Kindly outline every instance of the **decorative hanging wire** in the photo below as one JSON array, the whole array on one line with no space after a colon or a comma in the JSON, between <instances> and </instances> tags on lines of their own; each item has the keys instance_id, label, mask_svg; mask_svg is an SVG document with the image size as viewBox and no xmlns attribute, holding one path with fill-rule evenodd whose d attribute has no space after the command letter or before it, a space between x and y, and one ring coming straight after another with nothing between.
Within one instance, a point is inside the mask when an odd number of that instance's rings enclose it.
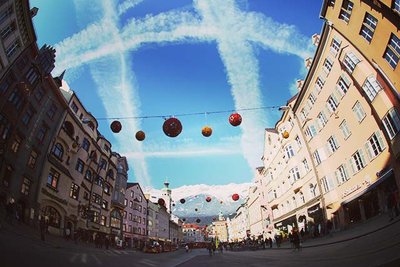
<instances>
[{"instance_id":1,"label":"decorative hanging wire","mask_svg":"<svg viewBox=\"0 0 400 267\"><path fill-rule=\"evenodd\" d=\"M117 120L138 119L143 119L160 118L167 119L173 117L193 116L206 114L206 116L210 114L217 114L228 113L244 111L262 110L265 109L278 109L281 107L279 106L263 106L265 107L244 108L227 110L213 111L186 113L175 114L165 115L154 115L142 116L120 117L111 117L95 118L98 120Z\"/></svg>"}]
</instances>

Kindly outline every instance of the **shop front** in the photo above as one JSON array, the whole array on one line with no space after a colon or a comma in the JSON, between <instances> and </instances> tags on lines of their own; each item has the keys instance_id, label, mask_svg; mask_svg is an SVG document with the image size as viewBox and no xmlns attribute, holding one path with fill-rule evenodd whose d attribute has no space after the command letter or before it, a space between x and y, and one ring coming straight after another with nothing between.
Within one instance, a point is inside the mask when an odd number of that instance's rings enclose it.
<instances>
[{"instance_id":1,"label":"shop front","mask_svg":"<svg viewBox=\"0 0 400 267\"><path fill-rule=\"evenodd\" d=\"M398 190L395 179L393 169L377 172L378 180L371 184L367 181L364 181L361 185L356 185L342 193L342 198L348 198L341 202L341 210L342 212L341 223L343 227L356 223L364 221L376 216L387 211L387 200L390 193L394 191Z\"/></svg>"}]
</instances>

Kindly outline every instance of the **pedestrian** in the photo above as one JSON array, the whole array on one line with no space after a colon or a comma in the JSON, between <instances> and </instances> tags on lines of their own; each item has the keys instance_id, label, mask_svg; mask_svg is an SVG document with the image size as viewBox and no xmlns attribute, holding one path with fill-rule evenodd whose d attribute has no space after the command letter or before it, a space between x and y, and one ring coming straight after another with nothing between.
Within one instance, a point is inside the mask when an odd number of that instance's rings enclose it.
<instances>
[{"instance_id":1,"label":"pedestrian","mask_svg":"<svg viewBox=\"0 0 400 267\"><path fill-rule=\"evenodd\" d=\"M271 237L269 237L268 241L269 239L269 245L271 249L273 245L273 241Z\"/></svg>"},{"instance_id":2,"label":"pedestrian","mask_svg":"<svg viewBox=\"0 0 400 267\"><path fill-rule=\"evenodd\" d=\"M189 247L187 243L185 246L186 253L189 252Z\"/></svg>"},{"instance_id":3,"label":"pedestrian","mask_svg":"<svg viewBox=\"0 0 400 267\"><path fill-rule=\"evenodd\" d=\"M223 244L221 244L223 243L219 244L219 251L222 255L223 253Z\"/></svg>"},{"instance_id":4,"label":"pedestrian","mask_svg":"<svg viewBox=\"0 0 400 267\"><path fill-rule=\"evenodd\" d=\"M78 244L78 235L79 235L77 230L75 230L74 233L73 237L75 245L76 244Z\"/></svg>"},{"instance_id":5,"label":"pedestrian","mask_svg":"<svg viewBox=\"0 0 400 267\"><path fill-rule=\"evenodd\" d=\"M326 226L327 232L329 236L333 236L332 235L333 224L331 220L327 220Z\"/></svg>"},{"instance_id":6,"label":"pedestrian","mask_svg":"<svg viewBox=\"0 0 400 267\"><path fill-rule=\"evenodd\" d=\"M209 254L211 257L213 255L212 250L212 245L210 242L207 247Z\"/></svg>"},{"instance_id":7,"label":"pedestrian","mask_svg":"<svg viewBox=\"0 0 400 267\"><path fill-rule=\"evenodd\" d=\"M106 236L105 241L105 248L108 250L109 249L110 241L108 236Z\"/></svg>"},{"instance_id":8,"label":"pedestrian","mask_svg":"<svg viewBox=\"0 0 400 267\"><path fill-rule=\"evenodd\" d=\"M67 241L70 239L71 230L68 228L66 228L65 231L65 237Z\"/></svg>"},{"instance_id":9,"label":"pedestrian","mask_svg":"<svg viewBox=\"0 0 400 267\"><path fill-rule=\"evenodd\" d=\"M46 222L44 216L41 216L40 223L40 229L41 239L44 243L45 239L46 225Z\"/></svg>"},{"instance_id":10,"label":"pedestrian","mask_svg":"<svg viewBox=\"0 0 400 267\"><path fill-rule=\"evenodd\" d=\"M301 242L299 234L297 228L294 228L292 231L292 235L294 247L294 249L300 251L300 244Z\"/></svg>"}]
</instances>

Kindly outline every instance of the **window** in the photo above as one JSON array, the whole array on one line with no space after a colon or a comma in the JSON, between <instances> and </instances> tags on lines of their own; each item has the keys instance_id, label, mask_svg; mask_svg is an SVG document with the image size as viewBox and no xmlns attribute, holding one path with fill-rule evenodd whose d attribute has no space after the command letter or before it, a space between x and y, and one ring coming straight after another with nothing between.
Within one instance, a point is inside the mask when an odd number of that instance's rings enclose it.
<instances>
[{"instance_id":1,"label":"window","mask_svg":"<svg viewBox=\"0 0 400 267\"><path fill-rule=\"evenodd\" d=\"M45 211L45 215L48 219L47 223L48 225L53 227L60 228L61 218L61 217L58 211L54 208L50 206L46 206Z\"/></svg>"},{"instance_id":2,"label":"window","mask_svg":"<svg viewBox=\"0 0 400 267\"><path fill-rule=\"evenodd\" d=\"M310 195L313 197L316 197L317 195L316 188L317 190L317 185L315 184L316 185L312 184L309 184Z\"/></svg>"},{"instance_id":3,"label":"window","mask_svg":"<svg viewBox=\"0 0 400 267\"><path fill-rule=\"evenodd\" d=\"M343 63L345 65L346 69L349 73L352 73L354 70L356 66L360 61L355 55L354 53L350 52L346 54L344 58Z\"/></svg>"},{"instance_id":4,"label":"window","mask_svg":"<svg viewBox=\"0 0 400 267\"><path fill-rule=\"evenodd\" d=\"M84 150L88 152L90 147L90 143L88 139L86 138L84 138L81 146Z\"/></svg>"},{"instance_id":5,"label":"window","mask_svg":"<svg viewBox=\"0 0 400 267\"><path fill-rule=\"evenodd\" d=\"M340 49L341 44L341 40L336 37L335 36L332 40L330 50L331 53L336 56Z\"/></svg>"},{"instance_id":6,"label":"window","mask_svg":"<svg viewBox=\"0 0 400 267\"><path fill-rule=\"evenodd\" d=\"M36 151L32 150L30 155L28 161L27 165L31 168L33 169L33 167L34 169L37 161L38 155Z\"/></svg>"},{"instance_id":7,"label":"window","mask_svg":"<svg viewBox=\"0 0 400 267\"><path fill-rule=\"evenodd\" d=\"M400 53L400 40L396 35L392 34L388 44L385 52L384 57L393 69L395 69L399 61Z\"/></svg>"},{"instance_id":8,"label":"window","mask_svg":"<svg viewBox=\"0 0 400 267\"><path fill-rule=\"evenodd\" d=\"M309 167L307 159L303 159L302 163L305 171L307 174L310 170L310 167Z\"/></svg>"},{"instance_id":9,"label":"window","mask_svg":"<svg viewBox=\"0 0 400 267\"><path fill-rule=\"evenodd\" d=\"M37 138L40 143L42 143L43 142L47 132L48 128L44 125L42 125L37 134Z\"/></svg>"},{"instance_id":10,"label":"window","mask_svg":"<svg viewBox=\"0 0 400 267\"><path fill-rule=\"evenodd\" d=\"M105 170L107 166L107 163L105 159L101 159L100 164L101 169Z\"/></svg>"},{"instance_id":11,"label":"window","mask_svg":"<svg viewBox=\"0 0 400 267\"><path fill-rule=\"evenodd\" d=\"M13 7L11 4L8 8L3 11L2 12L0 15L0 23L4 22L13 12Z\"/></svg>"},{"instance_id":12,"label":"window","mask_svg":"<svg viewBox=\"0 0 400 267\"><path fill-rule=\"evenodd\" d=\"M102 202L102 198L99 194L95 193L93 193L92 196L92 202L98 204L99 206Z\"/></svg>"},{"instance_id":13,"label":"window","mask_svg":"<svg viewBox=\"0 0 400 267\"><path fill-rule=\"evenodd\" d=\"M22 140L20 136L16 135L15 134L14 141L11 146L11 151L15 153L17 153L21 144Z\"/></svg>"},{"instance_id":14,"label":"window","mask_svg":"<svg viewBox=\"0 0 400 267\"><path fill-rule=\"evenodd\" d=\"M346 120L343 120L339 127L340 127L341 130L345 140L351 135L351 132L348 127L347 124Z\"/></svg>"},{"instance_id":15,"label":"window","mask_svg":"<svg viewBox=\"0 0 400 267\"><path fill-rule=\"evenodd\" d=\"M327 103L326 105L330 113L331 114L336 111L337 108L339 104L339 102L335 95L332 94L329 98L328 97Z\"/></svg>"},{"instance_id":16,"label":"window","mask_svg":"<svg viewBox=\"0 0 400 267\"><path fill-rule=\"evenodd\" d=\"M325 81L323 78L319 77L318 77L316 81L316 85L315 87L318 92L319 93L322 89L324 85Z\"/></svg>"},{"instance_id":17,"label":"window","mask_svg":"<svg viewBox=\"0 0 400 267\"><path fill-rule=\"evenodd\" d=\"M362 26L361 25L360 35L370 43L373 37L373 35L377 25L377 19L370 14L368 13L366 13Z\"/></svg>"},{"instance_id":18,"label":"window","mask_svg":"<svg viewBox=\"0 0 400 267\"><path fill-rule=\"evenodd\" d=\"M0 93L5 93L8 89L9 88L11 83L12 83L12 81L4 80L0 85Z\"/></svg>"},{"instance_id":19,"label":"window","mask_svg":"<svg viewBox=\"0 0 400 267\"><path fill-rule=\"evenodd\" d=\"M74 112L75 113L77 114L78 112L78 107L75 102L72 102L71 104L71 108Z\"/></svg>"},{"instance_id":20,"label":"window","mask_svg":"<svg viewBox=\"0 0 400 267\"><path fill-rule=\"evenodd\" d=\"M322 161L319 154L318 150L317 150L313 153L313 157L317 165L319 165Z\"/></svg>"},{"instance_id":21,"label":"window","mask_svg":"<svg viewBox=\"0 0 400 267\"><path fill-rule=\"evenodd\" d=\"M303 193L301 192L299 192L299 197L302 204L306 203L305 202L305 198Z\"/></svg>"},{"instance_id":22,"label":"window","mask_svg":"<svg viewBox=\"0 0 400 267\"><path fill-rule=\"evenodd\" d=\"M366 114L361 105L359 101L357 101L355 105L354 105L352 109L356 117L358 122L360 122L365 118Z\"/></svg>"},{"instance_id":23,"label":"window","mask_svg":"<svg viewBox=\"0 0 400 267\"><path fill-rule=\"evenodd\" d=\"M38 73L36 71L32 66L27 73L26 76L27 81L31 84L33 84L37 81L38 77Z\"/></svg>"},{"instance_id":24,"label":"window","mask_svg":"<svg viewBox=\"0 0 400 267\"><path fill-rule=\"evenodd\" d=\"M331 153L334 153L337 149L338 151L339 145L336 138L334 137L336 136L331 136L328 140L329 148Z\"/></svg>"},{"instance_id":25,"label":"window","mask_svg":"<svg viewBox=\"0 0 400 267\"><path fill-rule=\"evenodd\" d=\"M285 147L285 152L288 158L290 158L294 156L294 152L292 147L293 146L289 145Z\"/></svg>"},{"instance_id":26,"label":"window","mask_svg":"<svg viewBox=\"0 0 400 267\"><path fill-rule=\"evenodd\" d=\"M84 164L84 162L80 159L78 159L77 162L75 169L79 172L83 174Z\"/></svg>"},{"instance_id":27,"label":"window","mask_svg":"<svg viewBox=\"0 0 400 267\"><path fill-rule=\"evenodd\" d=\"M390 139L393 139L400 130L400 118L395 108L391 108L388 113L383 117L382 121L385 127L386 131L389 136ZM1 134L1 130L0 132Z\"/></svg>"},{"instance_id":28,"label":"window","mask_svg":"<svg viewBox=\"0 0 400 267\"><path fill-rule=\"evenodd\" d=\"M315 136L316 136L317 132L315 126L311 124L312 125L309 125L306 129L305 134L311 138Z\"/></svg>"},{"instance_id":29,"label":"window","mask_svg":"<svg viewBox=\"0 0 400 267\"><path fill-rule=\"evenodd\" d=\"M130 193L130 197L133 198L134 196L134 192L132 190Z\"/></svg>"},{"instance_id":30,"label":"window","mask_svg":"<svg viewBox=\"0 0 400 267\"><path fill-rule=\"evenodd\" d=\"M128 200L126 199L124 199L124 206L126 207L128 204Z\"/></svg>"},{"instance_id":31,"label":"window","mask_svg":"<svg viewBox=\"0 0 400 267\"><path fill-rule=\"evenodd\" d=\"M335 172L338 183L338 184L342 184L348 180L350 179L347 169L345 164L341 164L337 169L336 172Z\"/></svg>"},{"instance_id":32,"label":"window","mask_svg":"<svg viewBox=\"0 0 400 267\"><path fill-rule=\"evenodd\" d=\"M57 187L60 175L59 173L52 169L51 169L48 175L47 182L47 186L48 186L54 189L57 189Z\"/></svg>"},{"instance_id":33,"label":"window","mask_svg":"<svg viewBox=\"0 0 400 267\"><path fill-rule=\"evenodd\" d=\"M85 174L85 179L89 181L92 181L92 174L90 170L88 169Z\"/></svg>"},{"instance_id":34,"label":"window","mask_svg":"<svg viewBox=\"0 0 400 267\"><path fill-rule=\"evenodd\" d=\"M23 182L21 186L21 193L24 195L29 195L31 183L31 179L30 181L29 179L24 177Z\"/></svg>"},{"instance_id":35,"label":"window","mask_svg":"<svg viewBox=\"0 0 400 267\"><path fill-rule=\"evenodd\" d=\"M127 219L127 211L124 211L124 213L123 218L126 219Z\"/></svg>"},{"instance_id":36,"label":"window","mask_svg":"<svg viewBox=\"0 0 400 267\"><path fill-rule=\"evenodd\" d=\"M110 169L109 171L108 169L107 176L108 177L114 180L114 173L112 169Z\"/></svg>"},{"instance_id":37,"label":"window","mask_svg":"<svg viewBox=\"0 0 400 267\"><path fill-rule=\"evenodd\" d=\"M102 208L107 210L108 208L108 201L104 200L102 202Z\"/></svg>"},{"instance_id":38,"label":"window","mask_svg":"<svg viewBox=\"0 0 400 267\"><path fill-rule=\"evenodd\" d=\"M56 114L57 108L55 104L52 104L48 110L47 112L47 116L51 119L53 119L55 114Z\"/></svg>"},{"instance_id":39,"label":"window","mask_svg":"<svg viewBox=\"0 0 400 267\"><path fill-rule=\"evenodd\" d=\"M289 170L289 173L291 177L291 183L293 183L298 180L300 179L300 173L298 168L297 166Z\"/></svg>"},{"instance_id":40,"label":"window","mask_svg":"<svg viewBox=\"0 0 400 267\"><path fill-rule=\"evenodd\" d=\"M6 48L6 54L9 59L13 57L13 55L17 52L20 47L20 42L18 38L17 40L16 40Z\"/></svg>"},{"instance_id":41,"label":"window","mask_svg":"<svg viewBox=\"0 0 400 267\"><path fill-rule=\"evenodd\" d=\"M321 179L321 183L323 187L325 193L326 193L332 190L334 186L333 185L331 179L328 177L324 177Z\"/></svg>"},{"instance_id":42,"label":"window","mask_svg":"<svg viewBox=\"0 0 400 267\"><path fill-rule=\"evenodd\" d=\"M367 78L362 88L368 97L370 101L374 101L373 100L382 88L378 81L377 81L375 77L371 76Z\"/></svg>"},{"instance_id":43,"label":"window","mask_svg":"<svg viewBox=\"0 0 400 267\"><path fill-rule=\"evenodd\" d=\"M308 98L308 102L309 101L311 105L314 105L316 101L316 98L313 92L311 92Z\"/></svg>"},{"instance_id":44,"label":"window","mask_svg":"<svg viewBox=\"0 0 400 267\"><path fill-rule=\"evenodd\" d=\"M326 58L323 66L324 67L324 71L327 73L329 73L331 70L333 66L333 62L330 58Z\"/></svg>"},{"instance_id":45,"label":"window","mask_svg":"<svg viewBox=\"0 0 400 267\"><path fill-rule=\"evenodd\" d=\"M385 148L385 143L380 132L381 131L376 131L368 140L368 141L365 145L366 150L369 158L371 160L378 156Z\"/></svg>"},{"instance_id":46,"label":"window","mask_svg":"<svg viewBox=\"0 0 400 267\"><path fill-rule=\"evenodd\" d=\"M132 208L133 208L133 202L131 201L129 201L129 207Z\"/></svg>"},{"instance_id":47,"label":"window","mask_svg":"<svg viewBox=\"0 0 400 267\"><path fill-rule=\"evenodd\" d=\"M4 40L14 31L15 31L16 27L15 21L12 22L3 29L0 33L1 38Z\"/></svg>"},{"instance_id":48,"label":"window","mask_svg":"<svg viewBox=\"0 0 400 267\"><path fill-rule=\"evenodd\" d=\"M131 233L132 231L132 226L130 225L128 225L128 232Z\"/></svg>"},{"instance_id":49,"label":"window","mask_svg":"<svg viewBox=\"0 0 400 267\"><path fill-rule=\"evenodd\" d=\"M342 98L345 94L346 94L349 88L350 84L350 82L345 75L342 75L339 79L336 86L336 90Z\"/></svg>"},{"instance_id":50,"label":"window","mask_svg":"<svg viewBox=\"0 0 400 267\"><path fill-rule=\"evenodd\" d=\"M102 215L101 217L100 224L104 226L106 226L107 217Z\"/></svg>"},{"instance_id":51,"label":"window","mask_svg":"<svg viewBox=\"0 0 400 267\"><path fill-rule=\"evenodd\" d=\"M70 192L69 196L74 199L77 200L78 200L79 196L79 191L80 187L77 184L73 183L72 184L70 190Z\"/></svg>"},{"instance_id":52,"label":"window","mask_svg":"<svg viewBox=\"0 0 400 267\"><path fill-rule=\"evenodd\" d=\"M353 3L352 2L348 0L344 0L342 4L342 6L339 14L339 18L347 23L349 23L349 22L351 15L353 7Z\"/></svg>"},{"instance_id":53,"label":"window","mask_svg":"<svg viewBox=\"0 0 400 267\"><path fill-rule=\"evenodd\" d=\"M129 213L128 220L131 221L132 221L132 213Z\"/></svg>"},{"instance_id":54,"label":"window","mask_svg":"<svg viewBox=\"0 0 400 267\"><path fill-rule=\"evenodd\" d=\"M103 190L105 194L109 195L111 190L110 189L110 185L106 183L105 182L103 189Z\"/></svg>"},{"instance_id":55,"label":"window","mask_svg":"<svg viewBox=\"0 0 400 267\"><path fill-rule=\"evenodd\" d=\"M59 143L58 143L54 146L53 151L53 155L57 157L58 159L62 160L64 150L62 145Z\"/></svg>"},{"instance_id":56,"label":"window","mask_svg":"<svg viewBox=\"0 0 400 267\"><path fill-rule=\"evenodd\" d=\"M363 169L366 165L365 159L364 158L363 151L360 149L353 154L350 160L350 163L352 167L353 173L356 173Z\"/></svg>"},{"instance_id":57,"label":"window","mask_svg":"<svg viewBox=\"0 0 400 267\"><path fill-rule=\"evenodd\" d=\"M7 139L9 134L11 125L10 124L8 120L1 114L0 115L0 139L4 139L3 140Z\"/></svg>"},{"instance_id":58,"label":"window","mask_svg":"<svg viewBox=\"0 0 400 267\"><path fill-rule=\"evenodd\" d=\"M324 112L322 111L317 115L319 116L317 116L320 127L322 128L327 124L328 120Z\"/></svg>"},{"instance_id":59,"label":"window","mask_svg":"<svg viewBox=\"0 0 400 267\"><path fill-rule=\"evenodd\" d=\"M35 90L35 91L34 95L37 101L40 102L42 99L45 93L44 92L43 88L39 87L38 86Z\"/></svg>"},{"instance_id":60,"label":"window","mask_svg":"<svg viewBox=\"0 0 400 267\"><path fill-rule=\"evenodd\" d=\"M110 215L111 217L111 221L110 226L116 228L120 228L122 221L122 217L120 213L116 210L113 210Z\"/></svg>"},{"instance_id":61,"label":"window","mask_svg":"<svg viewBox=\"0 0 400 267\"><path fill-rule=\"evenodd\" d=\"M104 179L99 175L98 174L95 180L96 185L100 186L101 188L103 185L103 183Z\"/></svg>"},{"instance_id":62,"label":"window","mask_svg":"<svg viewBox=\"0 0 400 267\"><path fill-rule=\"evenodd\" d=\"M298 148L301 148L302 147L302 143L299 136L297 136L296 135L295 140L298 146Z\"/></svg>"},{"instance_id":63,"label":"window","mask_svg":"<svg viewBox=\"0 0 400 267\"><path fill-rule=\"evenodd\" d=\"M95 211L93 211L93 216L91 221L95 223L99 223L99 213Z\"/></svg>"},{"instance_id":64,"label":"window","mask_svg":"<svg viewBox=\"0 0 400 267\"><path fill-rule=\"evenodd\" d=\"M14 90L10 95L8 99L8 101L17 109L15 110L19 110L22 104L23 100L22 94L17 90L19 89L14 89Z\"/></svg>"},{"instance_id":65,"label":"window","mask_svg":"<svg viewBox=\"0 0 400 267\"><path fill-rule=\"evenodd\" d=\"M24 114L22 118L22 122L24 125L28 125L32 118L34 114L34 110L33 107L29 106L25 113Z\"/></svg>"},{"instance_id":66,"label":"window","mask_svg":"<svg viewBox=\"0 0 400 267\"><path fill-rule=\"evenodd\" d=\"M392 5L392 9L398 13L400 13L400 0L394 0Z\"/></svg>"}]
</instances>

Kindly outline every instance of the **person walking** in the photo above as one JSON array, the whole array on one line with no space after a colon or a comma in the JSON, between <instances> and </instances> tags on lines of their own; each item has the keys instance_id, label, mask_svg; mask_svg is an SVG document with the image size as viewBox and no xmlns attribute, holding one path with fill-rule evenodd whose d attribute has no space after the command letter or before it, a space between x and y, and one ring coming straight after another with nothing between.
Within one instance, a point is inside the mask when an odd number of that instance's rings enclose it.
<instances>
[{"instance_id":1,"label":"person walking","mask_svg":"<svg viewBox=\"0 0 400 267\"><path fill-rule=\"evenodd\" d=\"M41 216L40 223L40 229L41 239L44 243L45 239L46 225L46 224L44 216Z\"/></svg>"},{"instance_id":2,"label":"person walking","mask_svg":"<svg viewBox=\"0 0 400 267\"><path fill-rule=\"evenodd\" d=\"M109 249L110 241L108 236L106 236L105 239L105 247L107 251Z\"/></svg>"},{"instance_id":3,"label":"person walking","mask_svg":"<svg viewBox=\"0 0 400 267\"><path fill-rule=\"evenodd\" d=\"M300 242L301 242L299 233L298 232L297 228L295 228L292 230L292 234L294 249L295 252L296 248L299 252L300 250Z\"/></svg>"}]
</instances>

